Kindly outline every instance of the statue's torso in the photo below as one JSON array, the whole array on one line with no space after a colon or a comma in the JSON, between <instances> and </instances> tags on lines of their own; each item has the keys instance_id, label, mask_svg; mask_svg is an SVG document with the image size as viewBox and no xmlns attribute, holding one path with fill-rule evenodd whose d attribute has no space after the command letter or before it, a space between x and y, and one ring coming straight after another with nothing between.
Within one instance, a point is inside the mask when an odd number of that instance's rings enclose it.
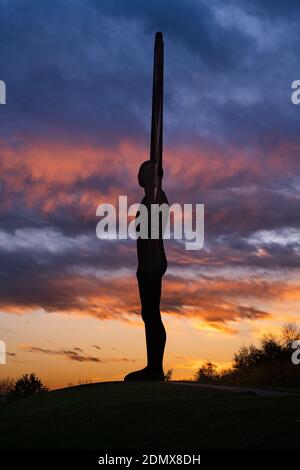
<instances>
[{"instance_id":1,"label":"statue's torso","mask_svg":"<svg viewBox=\"0 0 300 470\"><path fill-rule=\"evenodd\" d=\"M153 276L163 276L167 268L167 261L164 248L163 235L163 223L160 219L159 234L159 239L151 239L151 209L147 198L145 196L141 202L141 203L147 207L148 211L148 239L137 238L137 246L138 262L137 275ZM169 204L168 200L164 192L160 189L156 199L156 204Z\"/></svg>"}]
</instances>

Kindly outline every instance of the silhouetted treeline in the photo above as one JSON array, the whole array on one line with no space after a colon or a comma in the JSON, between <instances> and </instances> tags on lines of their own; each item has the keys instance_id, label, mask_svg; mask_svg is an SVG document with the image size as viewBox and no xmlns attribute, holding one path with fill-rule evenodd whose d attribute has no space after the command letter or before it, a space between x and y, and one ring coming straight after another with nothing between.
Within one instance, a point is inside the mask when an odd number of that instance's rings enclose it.
<instances>
[{"instance_id":1,"label":"silhouetted treeline","mask_svg":"<svg viewBox=\"0 0 300 470\"><path fill-rule=\"evenodd\" d=\"M25 374L21 377L15 381L11 378L0 379L0 401L3 402L8 401L14 399L18 399L27 397L48 391L48 389L36 375L34 372L30 374Z\"/></svg>"},{"instance_id":2,"label":"silhouetted treeline","mask_svg":"<svg viewBox=\"0 0 300 470\"><path fill-rule=\"evenodd\" d=\"M264 336L260 341L259 346L250 345L241 347L238 352L234 354L232 365L228 370L218 371L217 366L211 362L207 362L199 368L195 376L195 380L202 383L211 384L243 386L266 386L289 387L300 387L300 365L295 365L292 361L292 355L295 350L292 346L293 342L300 339L300 329L294 324L288 323L283 326L279 336L269 335Z\"/></svg>"}]
</instances>

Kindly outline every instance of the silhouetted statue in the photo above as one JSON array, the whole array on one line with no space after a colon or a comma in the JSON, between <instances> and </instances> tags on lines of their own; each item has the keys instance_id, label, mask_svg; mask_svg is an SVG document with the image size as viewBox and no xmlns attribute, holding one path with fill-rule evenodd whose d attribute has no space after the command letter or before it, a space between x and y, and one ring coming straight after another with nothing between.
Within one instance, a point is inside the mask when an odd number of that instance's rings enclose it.
<instances>
[{"instance_id":1,"label":"silhouetted statue","mask_svg":"<svg viewBox=\"0 0 300 470\"><path fill-rule=\"evenodd\" d=\"M144 188L145 196L141 202L148 208L148 239L138 238L137 243L138 262L137 277L142 308L141 314L145 325L145 330L147 350L147 368L130 373L125 377L125 381L164 380L163 363L163 357L166 339L166 333L161 319L160 308L162 278L167 269L167 261L164 249L163 239L164 221L160 216L159 233L159 239L151 239L151 204L168 204L167 198L162 189L163 170L162 165L162 140L163 118L163 42L162 33L157 32L155 39L153 82L152 119L150 160L143 163L139 170L138 179L140 186Z\"/></svg>"}]
</instances>

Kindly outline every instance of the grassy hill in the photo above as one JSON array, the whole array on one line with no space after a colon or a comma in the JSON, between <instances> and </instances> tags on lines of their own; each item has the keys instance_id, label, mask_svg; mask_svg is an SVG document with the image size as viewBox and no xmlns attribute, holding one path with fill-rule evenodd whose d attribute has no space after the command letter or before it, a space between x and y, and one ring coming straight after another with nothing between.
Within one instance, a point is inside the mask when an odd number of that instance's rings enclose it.
<instances>
[{"instance_id":1,"label":"grassy hill","mask_svg":"<svg viewBox=\"0 0 300 470\"><path fill-rule=\"evenodd\" d=\"M264 448L300 448L300 396L267 397L200 388L181 384L157 383L140 384L115 382L79 386L60 390L2 405L0 409L0 448L27 448L136 449L178 449L243 448L247 449Z\"/></svg>"}]
</instances>

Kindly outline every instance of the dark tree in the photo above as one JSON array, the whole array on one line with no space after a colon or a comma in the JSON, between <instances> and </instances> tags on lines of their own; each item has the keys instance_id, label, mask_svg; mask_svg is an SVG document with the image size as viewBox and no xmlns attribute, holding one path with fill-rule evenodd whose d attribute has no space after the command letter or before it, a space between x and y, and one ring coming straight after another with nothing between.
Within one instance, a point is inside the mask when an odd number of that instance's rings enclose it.
<instances>
[{"instance_id":1,"label":"dark tree","mask_svg":"<svg viewBox=\"0 0 300 470\"><path fill-rule=\"evenodd\" d=\"M15 384L14 379L13 379L9 377L5 378L1 378L0 381L0 402L2 403L9 400L13 395L14 388Z\"/></svg>"},{"instance_id":2,"label":"dark tree","mask_svg":"<svg viewBox=\"0 0 300 470\"><path fill-rule=\"evenodd\" d=\"M173 376L173 369L170 369L166 372L165 377L165 381L171 381Z\"/></svg>"},{"instance_id":3,"label":"dark tree","mask_svg":"<svg viewBox=\"0 0 300 470\"><path fill-rule=\"evenodd\" d=\"M214 383L218 378L217 366L214 363L210 362L205 362L199 369L195 375L195 379L197 382L208 383Z\"/></svg>"},{"instance_id":4,"label":"dark tree","mask_svg":"<svg viewBox=\"0 0 300 470\"><path fill-rule=\"evenodd\" d=\"M282 326L280 336L276 336L269 334L264 336L258 345L243 345L234 355L231 367L218 373L216 371L216 367L211 363L204 364L196 373L195 380L204 383L214 383L240 386L244 385L249 386L267 386L296 387L300 387L300 366L293 364L292 360L293 346L292 348L293 341L300 339L300 331L298 326L292 323L287 323Z\"/></svg>"},{"instance_id":5,"label":"dark tree","mask_svg":"<svg viewBox=\"0 0 300 470\"><path fill-rule=\"evenodd\" d=\"M43 385L42 381L37 377L35 373L25 374L15 382L14 393L15 398L20 399L18 398L23 398L41 393L48 391L47 387Z\"/></svg>"}]
</instances>

